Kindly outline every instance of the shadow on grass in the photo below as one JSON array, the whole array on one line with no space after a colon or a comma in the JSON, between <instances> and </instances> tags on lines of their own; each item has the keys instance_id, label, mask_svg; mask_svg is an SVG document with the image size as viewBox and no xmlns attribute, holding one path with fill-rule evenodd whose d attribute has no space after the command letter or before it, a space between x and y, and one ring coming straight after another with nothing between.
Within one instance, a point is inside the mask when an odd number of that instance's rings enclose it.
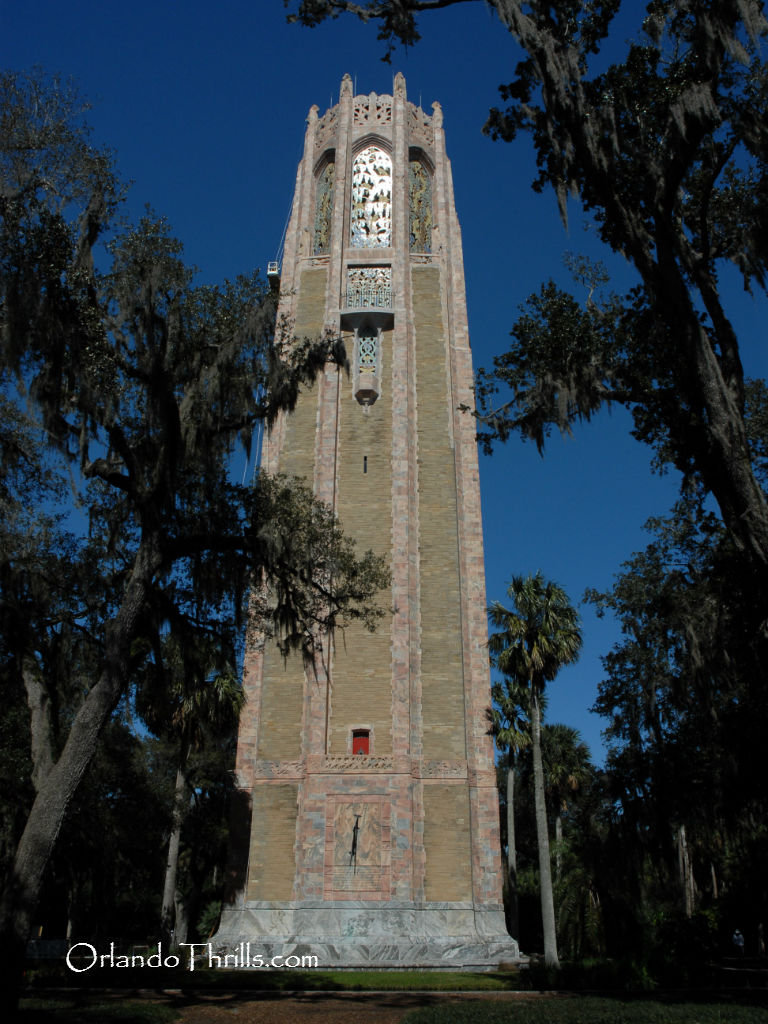
<instances>
[{"instance_id":1,"label":"shadow on grass","mask_svg":"<svg viewBox=\"0 0 768 1024\"><path fill-rule=\"evenodd\" d=\"M109 999L89 994L83 994L73 997L46 998L32 997L22 999L17 1018L19 1024L98 1024L110 1022L117 1024L170 1024L177 1019L177 1012L168 1005L148 1000L125 1001L121 999Z\"/></svg>"},{"instance_id":2,"label":"shadow on grass","mask_svg":"<svg viewBox=\"0 0 768 1024\"><path fill-rule=\"evenodd\" d=\"M81 992L74 996L60 996L53 998L30 997L23 1000L18 1024L102 1024L172 1024L182 1012L191 1008L214 1007L237 1013L257 1004L283 1003L295 1013L297 1004L320 1009L331 1018L335 1010L352 1010L364 1020L367 1011L391 1009L405 1014L422 1009L440 1009L450 997L482 999L481 995L463 997L457 993L431 993L402 991L376 992L345 991L339 992L218 991L211 989L204 992L177 991L160 994L133 995L126 1000L117 994L105 996L101 993Z\"/></svg>"},{"instance_id":3,"label":"shadow on grass","mask_svg":"<svg viewBox=\"0 0 768 1024\"><path fill-rule=\"evenodd\" d=\"M767 1024L766 992L730 994L651 994L599 996L570 993L456 992L436 992L288 991L185 991L177 989L162 995L126 996L84 992L47 999L36 997L23 1000L20 1024L111 1024L170 1024L186 1009L209 1006L238 1013L255 1004L285 1003L286 1012L297 1005L321 1008L332 1020L334 1010L354 1008L364 1022L367 1010L390 1009L404 1013L403 1024L592 1024L722 1024Z\"/></svg>"},{"instance_id":4,"label":"shadow on grass","mask_svg":"<svg viewBox=\"0 0 768 1024\"><path fill-rule=\"evenodd\" d=\"M694 1024L767 1024L768 1018L764 994L756 993L752 996L665 997L642 995L636 998L625 995L597 996L570 994L549 994L539 999L513 997L509 1000L499 996L495 999L479 996L463 1002L458 999L437 1007L421 1007L410 1012L403 1018L402 1024Z\"/></svg>"}]
</instances>

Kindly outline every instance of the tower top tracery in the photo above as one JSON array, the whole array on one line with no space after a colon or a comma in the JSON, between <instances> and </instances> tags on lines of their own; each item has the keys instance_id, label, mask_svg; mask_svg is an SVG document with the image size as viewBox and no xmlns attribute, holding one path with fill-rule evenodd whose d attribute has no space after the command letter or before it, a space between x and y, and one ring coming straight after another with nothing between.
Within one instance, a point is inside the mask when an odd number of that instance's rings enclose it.
<instances>
[{"instance_id":1,"label":"tower top tracery","mask_svg":"<svg viewBox=\"0 0 768 1024\"><path fill-rule=\"evenodd\" d=\"M405 113L408 137L411 145L424 147L428 151L434 147L434 128L442 126L442 111L439 102L432 103L433 114L429 115L420 107L407 100L405 77L399 72L395 75L393 95L374 93L353 95L352 81L349 75L345 75L342 81L339 103L331 107L320 117L317 105L310 107L308 123L314 125L315 156L319 158L325 149L336 146L341 109L350 105L352 125L357 133L373 132L384 139L391 140L392 134L393 112L396 102L402 103Z\"/></svg>"}]
</instances>

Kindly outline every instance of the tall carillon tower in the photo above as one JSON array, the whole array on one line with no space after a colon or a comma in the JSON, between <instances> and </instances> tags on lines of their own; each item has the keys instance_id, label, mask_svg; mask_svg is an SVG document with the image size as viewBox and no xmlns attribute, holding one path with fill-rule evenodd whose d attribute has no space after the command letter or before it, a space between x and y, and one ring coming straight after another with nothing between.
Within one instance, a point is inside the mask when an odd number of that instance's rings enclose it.
<instances>
[{"instance_id":1,"label":"tall carillon tower","mask_svg":"<svg viewBox=\"0 0 768 1024\"><path fill-rule=\"evenodd\" d=\"M216 943L226 952L250 941L252 953L279 955L315 953L321 965L488 965L516 957L518 948L505 931L501 897L498 800L486 712L490 702L482 536L474 420L458 408L473 401L461 241L438 103L430 117L407 100L405 79L397 74L392 96L353 95L351 79L343 77L339 102L320 118L316 106L310 110L283 259L280 308L300 338L341 331L351 363L349 376L333 365L301 396L295 412L278 422L263 444L262 467L305 477L359 545L389 556L393 584L383 601L394 610L373 635L356 627L328 640L321 668L306 672L299 656L285 660L270 643L252 646L246 654L244 681L247 698L240 729L236 775L244 809L238 814L231 901L226 904Z\"/></svg>"}]
</instances>

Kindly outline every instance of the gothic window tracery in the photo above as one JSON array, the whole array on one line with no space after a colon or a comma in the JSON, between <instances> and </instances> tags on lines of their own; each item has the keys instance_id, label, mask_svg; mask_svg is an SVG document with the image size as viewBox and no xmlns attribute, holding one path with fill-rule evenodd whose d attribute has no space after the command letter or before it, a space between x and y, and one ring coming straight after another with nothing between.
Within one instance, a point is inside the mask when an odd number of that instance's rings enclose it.
<instances>
[{"instance_id":1,"label":"gothic window tracery","mask_svg":"<svg viewBox=\"0 0 768 1024\"><path fill-rule=\"evenodd\" d=\"M409 249L414 252L432 253L432 184L429 172L421 159L412 157L409 164Z\"/></svg>"},{"instance_id":2,"label":"gothic window tracery","mask_svg":"<svg viewBox=\"0 0 768 1024\"><path fill-rule=\"evenodd\" d=\"M387 247L391 244L392 160L386 152L375 146L368 146L355 156L352 167L351 234L351 245L362 248Z\"/></svg>"},{"instance_id":3,"label":"gothic window tracery","mask_svg":"<svg viewBox=\"0 0 768 1024\"><path fill-rule=\"evenodd\" d=\"M326 255L330 250L331 220L333 205L333 198L335 171L335 163L331 158L325 165L317 179L316 192L313 255Z\"/></svg>"}]
</instances>

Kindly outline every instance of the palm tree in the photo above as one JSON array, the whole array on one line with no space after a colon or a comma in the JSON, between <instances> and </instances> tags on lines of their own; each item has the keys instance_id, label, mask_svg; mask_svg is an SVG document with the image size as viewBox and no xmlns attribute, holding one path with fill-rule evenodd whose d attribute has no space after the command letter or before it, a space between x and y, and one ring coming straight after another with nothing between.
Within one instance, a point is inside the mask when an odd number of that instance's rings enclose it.
<instances>
[{"instance_id":1,"label":"palm tree","mask_svg":"<svg viewBox=\"0 0 768 1024\"><path fill-rule=\"evenodd\" d=\"M528 692L512 679L506 678L503 683L495 683L492 688L493 706L488 710L492 734L499 752L507 754L506 796L507 860L509 895L509 932L515 938L519 938L519 925L517 879L517 865L514 812L515 800L514 789L517 753L530 743L530 733L529 722L522 709ZM495 666L495 658L492 653L491 660Z\"/></svg>"},{"instance_id":2,"label":"palm tree","mask_svg":"<svg viewBox=\"0 0 768 1024\"><path fill-rule=\"evenodd\" d=\"M589 777L592 770L589 750L576 729L561 723L553 723L542 727L542 755L545 777L545 791L555 804L556 875L560 876L563 833L563 818L575 794Z\"/></svg>"},{"instance_id":3,"label":"palm tree","mask_svg":"<svg viewBox=\"0 0 768 1024\"><path fill-rule=\"evenodd\" d=\"M513 602L510 610L497 601L488 609L492 625L500 630L489 637L489 647L501 672L527 690L530 704L531 740L534 775L535 809L538 849L545 965L558 968L557 945L544 779L541 748L541 706L546 683L554 679L562 667L576 660L582 644L578 615L562 588L555 583L545 581L541 573L532 576L514 576L506 592Z\"/></svg>"}]
</instances>

